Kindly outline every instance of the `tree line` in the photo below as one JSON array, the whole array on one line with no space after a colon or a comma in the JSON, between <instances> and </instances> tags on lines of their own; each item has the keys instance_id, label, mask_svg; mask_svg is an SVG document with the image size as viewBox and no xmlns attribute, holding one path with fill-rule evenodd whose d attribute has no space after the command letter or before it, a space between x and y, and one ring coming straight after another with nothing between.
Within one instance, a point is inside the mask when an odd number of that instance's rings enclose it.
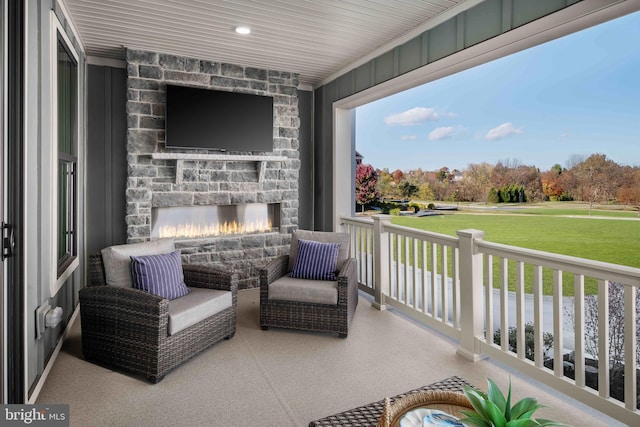
<instances>
[{"instance_id":1,"label":"tree line","mask_svg":"<svg viewBox=\"0 0 640 427\"><path fill-rule=\"evenodd\" d=\"M547 171L542 171L535 166L522 165L518 160L506 159L494 165L485 162L469 165L465 171L459 171L443 167L436 171L411 170L406 173L400 170L376 169L371 165L359 164L356 168L356 202L363 210L366 205L392 200L405 200L495 203L521 203L547 201L580 201L590 203L610 203L640 206L640 167L620 165L602 154L593 154L588 157L573 155L564 167L557 163Z\"/></svg>"}]
</instances>

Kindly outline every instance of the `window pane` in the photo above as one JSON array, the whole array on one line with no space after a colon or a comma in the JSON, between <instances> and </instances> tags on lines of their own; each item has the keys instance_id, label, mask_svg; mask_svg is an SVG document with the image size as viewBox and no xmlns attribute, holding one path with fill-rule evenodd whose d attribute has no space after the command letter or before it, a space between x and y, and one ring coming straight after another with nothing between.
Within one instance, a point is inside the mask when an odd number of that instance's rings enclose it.
<instances>
[{"instance_id":1,"label":"window pane","mask_svg":"<svg viewBox=\"0 0 640 427\"><path fill-rule=\"evenodd\" d=\"M77 65L74 59L69 53L60 39L58 42L58 100L58 151L67 154L75 155L75 144L77 123Z\"/></svg>"},{"instance_id":2,"label":"window pane","mask_svg":"<svg viewBox=\"0 0 640 427\"><path fill-rule=\"evenodd\" d=\"M77 194L76 189L77 181L76 167L77 163L78 111L77 93L78 89L78 69L76 60L67 48L63 40L59 36L57 52L57 108L58 140L57 144L58 152L57 203L58 203L56 229L58 269L58 276L60 276L70 264L77 254L76 223L75 215Z\"/></svg>"},{"instance_id":3,"label":"window pane","mask_svg":"<svg viewBox=\"0 0 640 427\"><path fill-rule=\"evenodd\" d=\"M69 197L70 164L60 160L58 167L58 196L59 200L58 207L58 224L57 247L58 245L57 257L59 261L67 257L72 255L68 237L71 230L68 219L70 214Z\"/></svg>"}]
</instances>

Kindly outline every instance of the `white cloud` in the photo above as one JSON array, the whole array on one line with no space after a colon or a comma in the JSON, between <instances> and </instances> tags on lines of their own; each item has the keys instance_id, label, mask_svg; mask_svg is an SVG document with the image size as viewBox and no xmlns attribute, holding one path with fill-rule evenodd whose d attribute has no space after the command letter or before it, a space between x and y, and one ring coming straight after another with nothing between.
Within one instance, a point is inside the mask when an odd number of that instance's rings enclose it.
<instances>
[{"instance_id":1,"label":"white cloud","mask_svg":"<svg viewBox=\"0 0 640 427\"><path fill-rule=\"evenodd\" d=\"M455 133L455 131L454 127L438 127L429 133L428 138L431 141L435 141L444 139L452 137Z\"/></svg>"},{"instance_id":2,"label":"white cloud","mask_svg":"<svg viewBox=\"0 0 640 427\"><path fill-rule=\"evenodd\" d=\"M402 135L401 138L401 140L406 141L411 140L415 140L417 139L417 135Z\"/></svg>"},{"instance_id":3,"label":"white cloud","mask_svg":"<svg viewBox=\"0 0 640 427\"><path fill-rule=\"evenodd\" d=\"M512 136L518 134L522 134L523 132L522 128L517 128L511 123L504 123L488 131L484 138L487 140L492 140L499 139Z\"/></svg>"},{"instance_id":4,"label":"white cloud","mask_svg":"<svg viewBox=\"0 0 640 427\"><path fill-rule=\"evenodd\" d=\"M417 107L406 111L385 117L384 121L387 125L392 126L398 125L399 126L409 126L418 125L428 121L438 121L439 115L434 108Z\"/></svg>"}]
</instances>

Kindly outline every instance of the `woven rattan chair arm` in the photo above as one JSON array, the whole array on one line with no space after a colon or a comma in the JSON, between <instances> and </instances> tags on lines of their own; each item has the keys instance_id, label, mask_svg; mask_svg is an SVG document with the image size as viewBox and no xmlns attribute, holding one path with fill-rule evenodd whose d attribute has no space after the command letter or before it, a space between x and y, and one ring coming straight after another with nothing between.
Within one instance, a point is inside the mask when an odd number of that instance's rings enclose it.
<instances>
[{"instance_id":1,"label":"woven rattan chair arm","mask_svg":"<svg viewBox=\"0 0 640 427\"><path fill-rule=\"evenodd\" d=\"M355 282L356 278L357 260L354 258L349 258L345 260L345 261L338 275L338 279L345 277L349 280L353 279Z\"/></svg>"},{"instance_id":2,"label":"woven rattan chair arm","mask_svg":"<svg viewBox=\"0 0 640 427\"><path fill-rule=\"evenodd\" d=\"M184 264L183 269L185 282L186 286L212 289L225 290L237 293L238 287L238 274L208 266L189 264Z\"/></svg>"},{"instance_id":3,"label":"woven rattan chair arm","mask_svg":"<svg viewBox=\"0 0 640 427\"><path fill-rule=\"evenodd\" d=\"M81 315L83 319L83 328L95 326L101 330L109 330L118 335L120 330L125 331L133 339L137 339L146 342L158 342L167 337L168 311L168 300L159 296L135 289L110 286L97 286L82 288L79 293Z\"/></svg>"},{"instance_id":4,"label":"woven rattan chair arm","mask_svg":"<svg viewBox=\"0 0 640 427\"><path fill-rule=\"evenodd\" d=\"M101 252L99 252L89 255L89 282L86 286L102 286L106 285L106 280L104 271L104 267Z\"/></svg>"},{"instance_id":5,"label":"woven rattan chair arm","mask_svg":"<svg viewBox=\"0 0 640 427\"><path fill-rule=\"evenodd\" d=\"M288 254L271 259L264 267L258 269L260 289L260 296L261 316L267 304L269 292L269 285L273 282L287 273L289 258Z\"/></svg>"},{"instance_id":6,"label":"woven rattan chair arm","mask_svg":"<svg viewBox=\"0 0 640 427\"><path fill-rule=\"evenodd\" d=\"M263 267L258 269L261 288L263 285L267 286L279 278L283 276L287 273L289 259L289 255L282 255L271 260Z\"/></svg>"},{"instance_id":7,"label":"woven rattan chair arm","mask_svg":"<svg viewBox=\"0 0 640 427\"><path fill-rule=\"evenodd\" d=\"M348 296L351 295L350 289L358 286L356 273L357 267L357 262L355 258L349 258L344 263L337 277L338 285L338 305L346 304L348 300Z\"/></svg>"},{"instance_id":8,"label":"woven rattan chair arm","mask_svg":"<svg viewBox=\"0 0 640 427\"><path fill-rule=\"evenodd\" d=\"M80 290L80 302L96 302L103 303L107 306L117 309L131 310L135 312L150 314L154 316L164 315L168 315L168 300L164 298L138 289L117 287L113 286L97 286L84 288Z\"/></svg>"}]
</instances>

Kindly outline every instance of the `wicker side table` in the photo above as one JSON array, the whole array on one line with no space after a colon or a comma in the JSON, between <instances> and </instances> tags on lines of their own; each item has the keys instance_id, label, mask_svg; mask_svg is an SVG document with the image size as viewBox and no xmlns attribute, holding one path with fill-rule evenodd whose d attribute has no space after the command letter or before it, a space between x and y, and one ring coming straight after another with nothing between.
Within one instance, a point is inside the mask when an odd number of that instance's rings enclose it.
<instances>
[{"instance_id":1,"label":"wicker side table","mask_svg":"<svg viewBox=\"0 0 640 427\"><path fill-rule=\"evenodd\" d=\"M320 419L309 423L309 427L341 426L346 427L376 427L384 408L384 400L380 400L375 402ZM467 381L457 376L453 376L444 380L415 389L390 398L391 402L411 394L425 391L438 390L462 392L464 385L472 386Z\"/></svg>"}]
</instances>

